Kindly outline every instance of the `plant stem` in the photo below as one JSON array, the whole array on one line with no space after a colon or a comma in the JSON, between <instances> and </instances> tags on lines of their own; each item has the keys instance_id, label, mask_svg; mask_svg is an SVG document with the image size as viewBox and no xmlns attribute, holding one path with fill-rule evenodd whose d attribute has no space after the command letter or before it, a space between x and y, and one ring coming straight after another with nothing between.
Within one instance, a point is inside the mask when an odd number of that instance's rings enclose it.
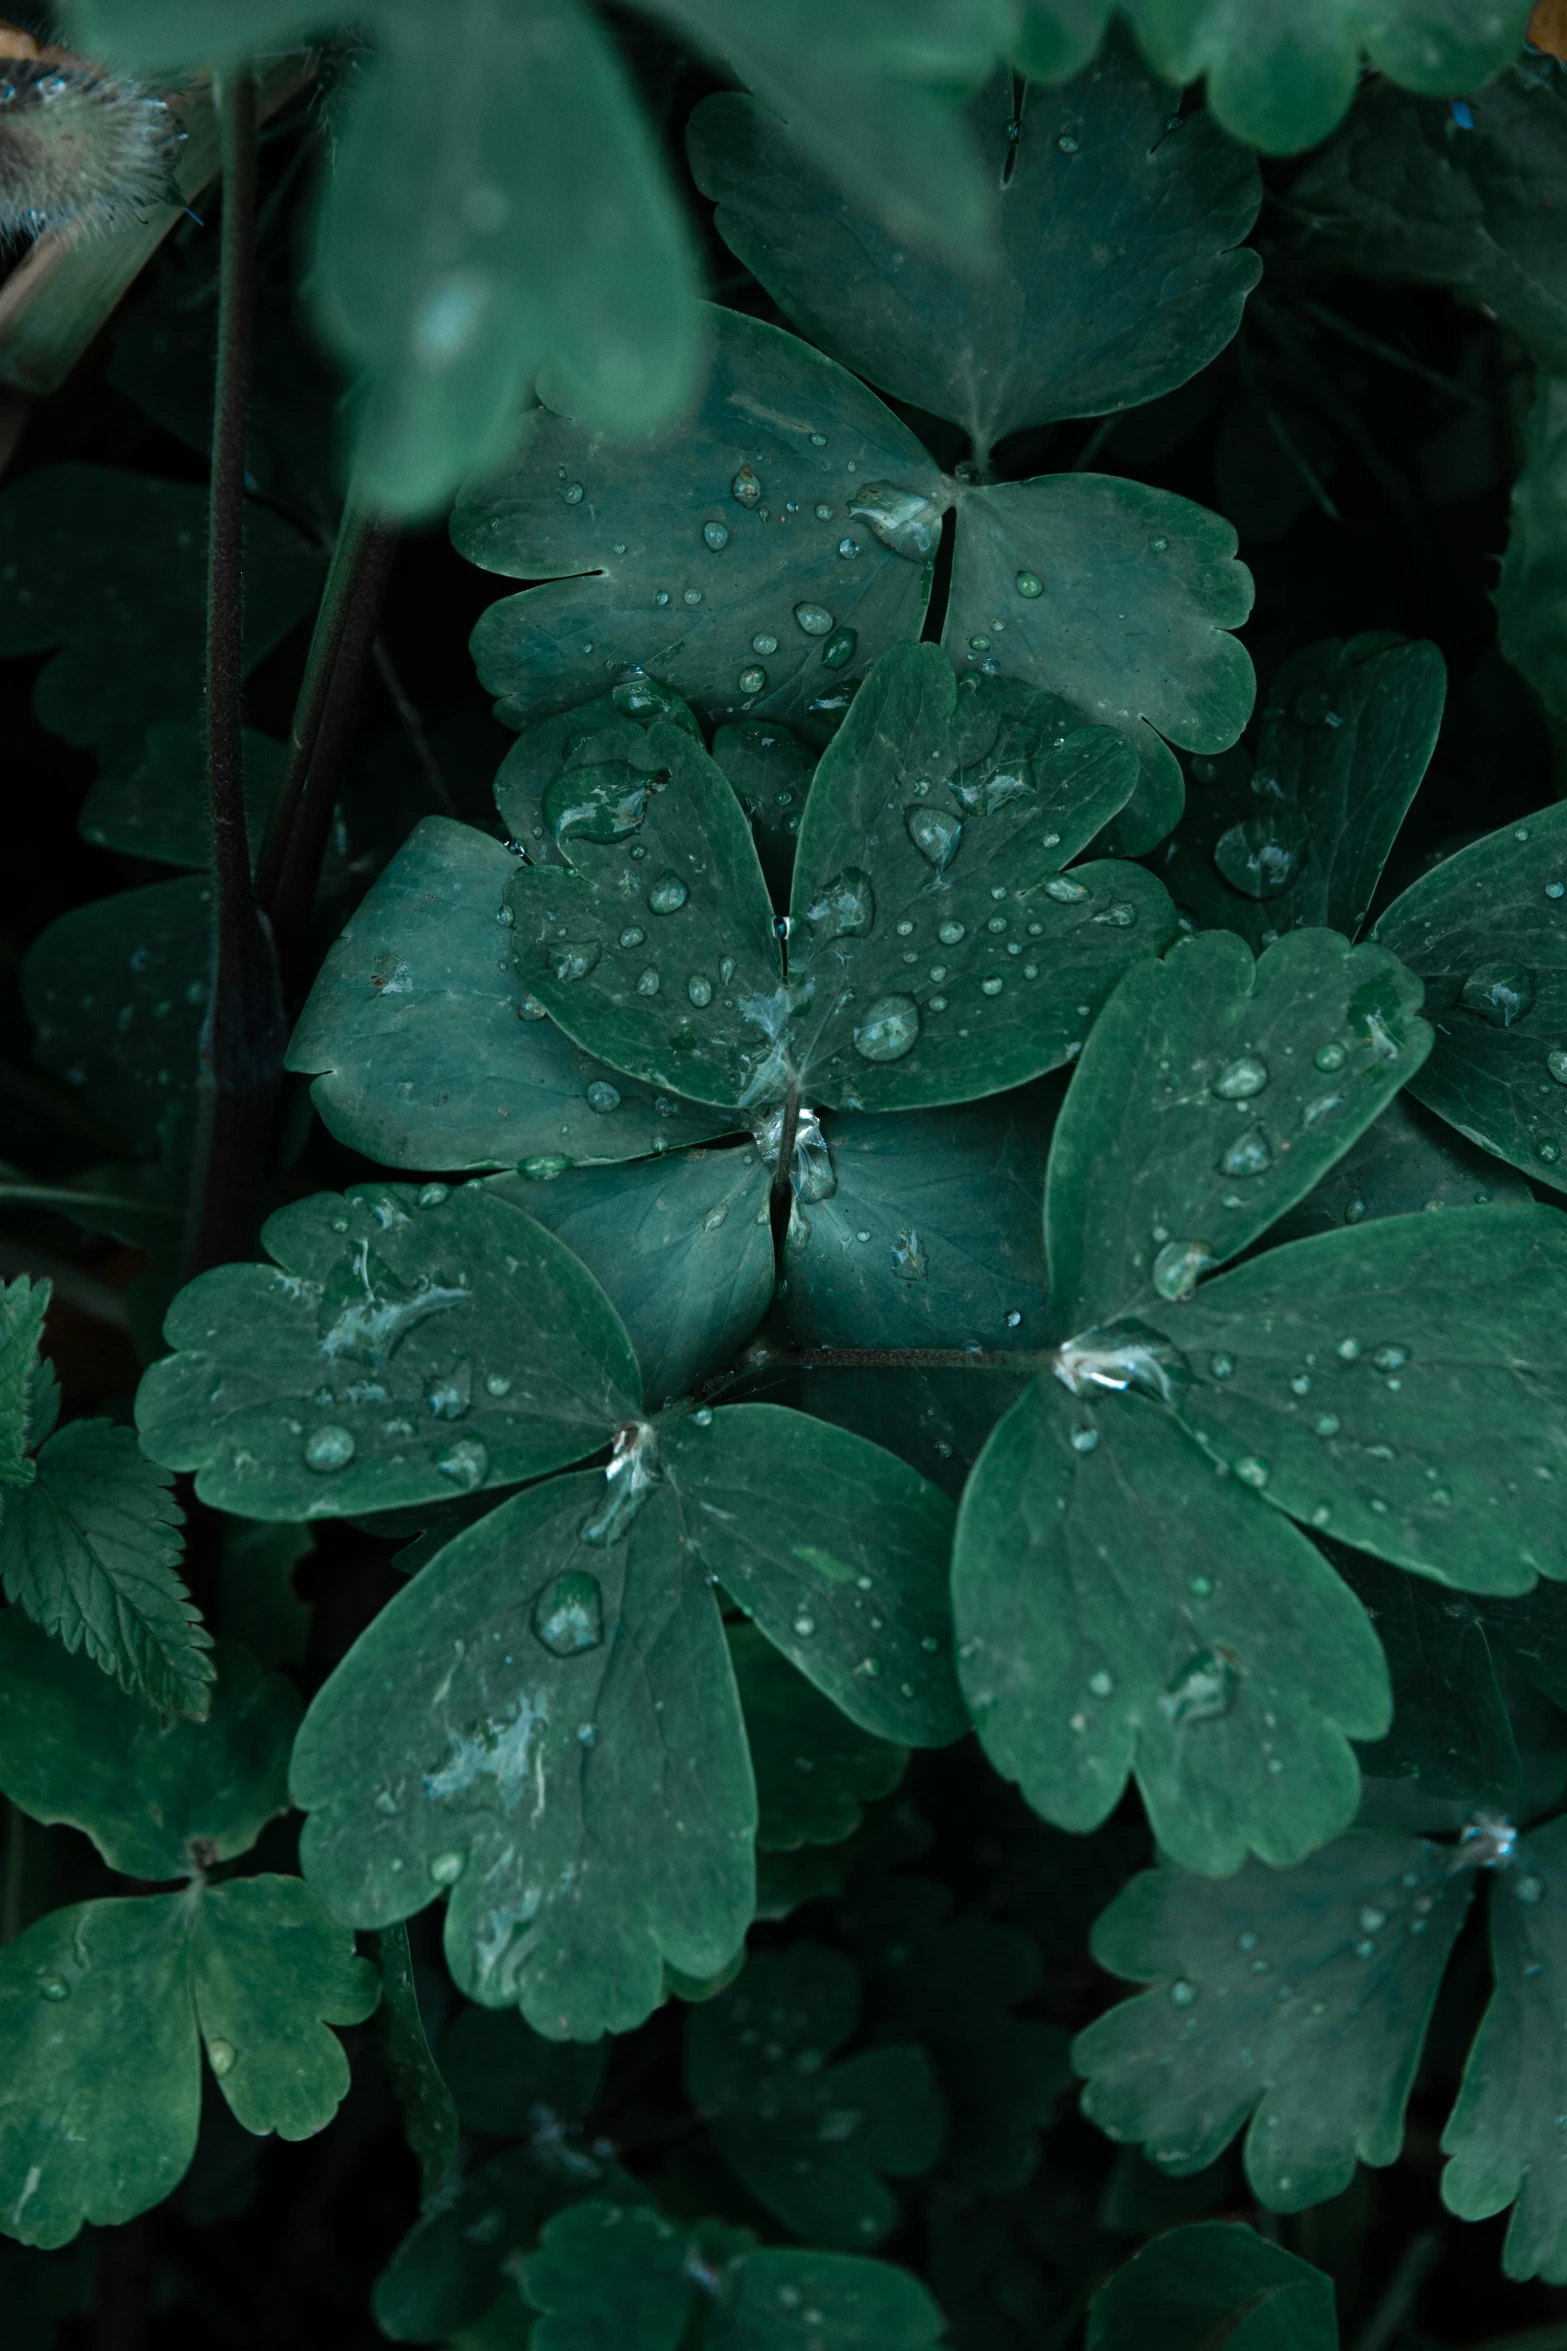
<instances>
[{"instance_id":1,"label":"plant stem","mask_svg":"<svg viewBox=\"0 0 1567 2351\"><path fill-rule=\"evenodd\" d=\"M223 191L219 320L210 503L207 632L207 702L214 946L211 989L200 1044L197 1129L184 1264L186 1278L245 1252L281 1074L282 1007L271 937L252 888L245 809L243 759L243 546L246 431L255 291L256 87L251 73L240 68L222 77L217 93L222 147Z\"/></svg>"}]
</instances>

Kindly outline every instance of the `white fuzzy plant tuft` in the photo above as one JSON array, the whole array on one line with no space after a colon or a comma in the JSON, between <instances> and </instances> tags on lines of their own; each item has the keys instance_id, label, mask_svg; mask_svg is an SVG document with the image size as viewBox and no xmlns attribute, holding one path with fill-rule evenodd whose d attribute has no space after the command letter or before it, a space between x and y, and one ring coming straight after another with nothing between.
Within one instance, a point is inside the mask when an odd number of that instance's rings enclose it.
<instances>
[{"instance_id":1,"label":"white fuzzy plant tuft","mask_svg":"<svg viewBox=\"0 0 1567 2351\"><path fill-rule=\"evenodd\" d=\"M128 77L58 51L40 51L28 35L0 25L0 242L35 237L48 230L69 227L88 232L107 230L126 217L143 218L149 208L177 198L171 170L181 135L177 120L165 102Z\"/></svg>"}]
</instances>

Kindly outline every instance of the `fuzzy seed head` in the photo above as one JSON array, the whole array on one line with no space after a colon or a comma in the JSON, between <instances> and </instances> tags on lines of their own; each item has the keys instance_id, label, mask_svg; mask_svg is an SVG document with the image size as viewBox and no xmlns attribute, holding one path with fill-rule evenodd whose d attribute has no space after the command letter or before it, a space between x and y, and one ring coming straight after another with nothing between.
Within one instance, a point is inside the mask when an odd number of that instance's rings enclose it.
<instances>
[{"instance_id":1,"label":"fuzzy seed head","mask_svg":"<svg viewBox=\"0 0 1567 2351\"><path fill-rule=\"evenodd\" d=\"M35 237L46 230L74 225L89 232L107 230L124 217L143 217L149 208L177 198L171 169L181 134L170 107L129 78L58 51L37 51L28 36L0 27L0 240Z\"/></svg>"}]
</instances>

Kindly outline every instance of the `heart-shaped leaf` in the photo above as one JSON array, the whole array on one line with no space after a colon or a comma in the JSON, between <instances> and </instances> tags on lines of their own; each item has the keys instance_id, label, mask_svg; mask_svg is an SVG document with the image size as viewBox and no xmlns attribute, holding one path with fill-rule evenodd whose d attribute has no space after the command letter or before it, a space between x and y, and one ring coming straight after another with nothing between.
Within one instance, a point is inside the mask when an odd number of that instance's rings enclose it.
<instances>
[{"instance_id":1,"label":"heart-shaped leaf","mask_svg":"<svg viewBox=\"0 0 1567 2351\"><path fill-rule=\"evenodd\" d=\"M512 843L531 863L568 864L543 807L550 786L564 771L625 765L650 775L659 773L659 757L646 740L649 729L665 719L685 729L700 747L702 734L686 704L653 679L633 679L591 702L525 726L497 772L494 784L495 805ZM634 788L634 779L625 778L626 788Z\"/></svg>"}]
</instances>

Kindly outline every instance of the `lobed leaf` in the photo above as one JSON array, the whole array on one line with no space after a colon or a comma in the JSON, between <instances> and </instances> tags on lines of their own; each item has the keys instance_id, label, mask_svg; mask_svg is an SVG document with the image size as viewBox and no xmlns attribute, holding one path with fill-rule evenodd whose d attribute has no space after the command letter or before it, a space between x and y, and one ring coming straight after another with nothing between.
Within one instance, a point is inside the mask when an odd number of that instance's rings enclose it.
<instances>
[{"instance_id":1,"label":"lobed leaf","mask_svg":"<svg viewBox=\"0 0 1567 2351\"><path fill-rule=\"evenodd\" d=\"M1170 2230L1142 2248L1098 2289L1090 2305L1086 2351L1136 2351L1155 2334L1168 2351L1325 2351L1336 2351L1339 2341L1332 2281L1326 2274L1241 2224L1213 2221Z\"/></svg>"}]
</instances>

